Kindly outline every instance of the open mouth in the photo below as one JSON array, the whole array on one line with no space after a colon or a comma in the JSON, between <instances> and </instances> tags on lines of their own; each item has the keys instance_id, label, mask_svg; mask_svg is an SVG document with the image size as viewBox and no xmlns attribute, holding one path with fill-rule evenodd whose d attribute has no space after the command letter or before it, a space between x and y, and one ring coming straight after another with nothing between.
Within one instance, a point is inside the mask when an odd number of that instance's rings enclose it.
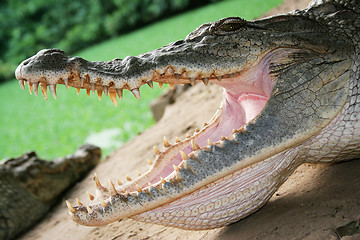
<instances>
[{"instance_id":1,"label":"open mouth","mask_svg":"<svg viewBox=\"0 0 360 240\"><path fill-rule=\"evenodd\" d=\"M95 210L102 214L110 210L109 205L115 205L114 197L123 203L135 198L141 193L147 193L153 197L154 190L161 192L167 183L176 183L181 181L181 169L185 169L196 174L188 163L189 158L195 158L199 152L208 150L214 146L221 146L225 140L233 140L235 134L239 132L246 132L246 125L251 122L256 121L256 117L260 115L271 95L276 80L271 73L271 67L275 60L280 60L296 50L292 49L274 49L265 53L255 62L251 63L237 71L218 70L214 69L212 73L204 74L200 72L194 75L194 71L170 65L160 69L151 70L150 77L137 78L133 82L115 81L116 75L108 78L101 78L98 73L94 73L92 66L93 62L88 62L80 58L69 58L61 50L43 50L33 57L23 62L16 70L16 76L23 90L27 82L30 90L37 94L38 85L46 99L48 85L52 95L56 98L56 84L62 84L79 89L86 89L88 94L96 91L100 99L103 94L108 95L116 106L117 97L121 98L123 89L131 90L136 98L140 98L140 86L147 83L151 88L154 80L161 85L167 83L171 85L189 83L202 82L206 85L211 82L220 85L224 88L222 104L211 120L181 141L177 138L175 143L169 143L164 137L164 149L161 151L154 147L156 157L155 161L147 160L150 165L150 169L135 179L128 178L126 183L119 182L116 187L110 180L107 187L102 186L97 176L94 177L97 188L96 198L89 193L90 204L86 205L78 201L78 206L73 207L68 201L68 208L74 220L85 225L103 225L114 221L120 218L129 217L156 207L167 202L162 200L141 209L122 214L107 218L103 216L93 217ZM47 63L60 62L57 66L66 66L58 69L55 75L51 68L47 70ZM40 62L41 71L27 66L32 66L35 62ZM184 191L169 199L174 199L190 192ZM105 65L113 65L117 60L105 63ZM102 218L91 222L89 219ZM191 71L193 77L188 77ZM233 169L234 173L239 169ZM45 66L41 65L45 61Z\"/></svg>"}]
</instances>

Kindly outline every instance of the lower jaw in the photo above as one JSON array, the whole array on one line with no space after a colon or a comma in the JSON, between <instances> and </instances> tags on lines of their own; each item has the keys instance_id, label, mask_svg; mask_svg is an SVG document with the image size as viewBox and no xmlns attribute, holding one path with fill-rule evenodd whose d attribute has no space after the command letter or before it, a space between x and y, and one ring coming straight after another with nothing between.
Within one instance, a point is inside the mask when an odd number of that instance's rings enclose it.
<instances>
[{"instance_id":1,"label":"lower jaw","mask_svg":"<svg viewBox=\"0 0 360 240\"><path fill-rule=\"evenodd\" d=\"M201 130L196 130L192 136L189 136L181 142L176 143L164 149L164 151L160 153L154 163L149 170L136 179L119 187L120 192L130 191L128 192L136 191L138 185L142 188L146 188L149 182L152 185L156 185L161 183L161 176L168 182L173 176L174 170L173 165L180 166L183 160L180 150L181 151L188 155L194 154L197 150L207 149L210 144L215 145L220 144L224 138L231 140L234 131L241 131L243 126L248 122L255 118L261 111L267 102L268 98L259 94L253 93L244 93L237 96L231 94L224 90L224 98L223 102L209 124L205 124ZM196 143L194 148L194 142Z\"/></svg>"}]
</instances>

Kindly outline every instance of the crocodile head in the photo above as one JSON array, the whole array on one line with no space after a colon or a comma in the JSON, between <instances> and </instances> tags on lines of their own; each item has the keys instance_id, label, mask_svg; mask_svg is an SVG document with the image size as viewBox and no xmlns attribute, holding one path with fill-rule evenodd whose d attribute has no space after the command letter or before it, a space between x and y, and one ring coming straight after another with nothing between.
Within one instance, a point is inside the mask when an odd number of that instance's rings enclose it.
<instances>
[{"instance_id":1,"label":"crocodile head","mask_svg":"<svg viewBox=\"0 0 360 240\"><path fill-rule=\"evenodd\" d=\"M293 13L255 21L247 21L238 17L227 18L200 26L184 39L147 53L106 62L90 62L78 57L68 57L63 51L56 49L42 50L34 56L22 62L16 70L16 75L22 89L27 82L30 90L37 94L38 84L47 99L47 86L56 99L56 84L87 90L88 94L97 91L98 96L109 95L115 106L124 89L130 91L140 100L140 86L148 84L151 88L154 82L170 85L192 83L217 84L223 87L223 102L213 118L181 142L178 138L172 145L164 138L164 150L154 149L156 156L155 161L149 161L150 169L137 178L116 186L110 181L107 187L103 186L95 175L97 190L96 196L89 195L91 201L88 205L80 202L75 207L68 202L69 212L74 221L84 225L95 226L107 224L128 217L139 220L187 229L204 229L222 226L243 218L261 207L299 164L306 160L315 159L309 149L325 131L330 132L344 110L351 87L351 59L353 47L350 41L341 34L335 35L331 28L308 17ZM317 161L323 159L332 151L320 148Z\"/></svg>"}]
</instances>

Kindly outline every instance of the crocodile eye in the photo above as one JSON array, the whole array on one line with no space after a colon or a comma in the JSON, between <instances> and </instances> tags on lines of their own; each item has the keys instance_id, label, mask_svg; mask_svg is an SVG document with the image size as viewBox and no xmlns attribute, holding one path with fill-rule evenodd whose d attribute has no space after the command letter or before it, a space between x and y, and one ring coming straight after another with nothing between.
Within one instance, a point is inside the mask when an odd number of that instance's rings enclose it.
<instances>
[{"instance_id":1,"label":"crocodile eye","mask_svg":"<svg viewBox=\"0 0 360 240\"><path fill-rule=\"evenodd\" d=\"M232 23L227 23L221 26L222 30L228 32L236 31L243 27L244 25L244 23L236 22L230 22Z\"/></svg>"},{"instance_id":2,"label":"crocodile eye","mask_svg":"<svg viewBox=\"0 0 360 240\"><path fill-rule=\"evenodd\" d=\"M220 34L220 35L224 34L228 34L236 32L242 29L246 24L246 20L237 17L233 17L231 18L223 19L219 21L216 25L214 25L212 29L215 34Z\"/></svg>"}]
</instances>

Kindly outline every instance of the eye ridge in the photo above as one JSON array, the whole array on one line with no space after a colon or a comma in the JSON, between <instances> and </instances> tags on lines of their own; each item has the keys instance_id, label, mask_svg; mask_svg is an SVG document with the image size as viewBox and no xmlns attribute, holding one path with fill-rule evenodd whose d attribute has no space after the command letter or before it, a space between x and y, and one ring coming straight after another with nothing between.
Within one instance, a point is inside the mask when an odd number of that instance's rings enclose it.
<instances>
[{"instance_id":1,"label":"eye ridge","mask_svg":"<svg viewBox=\"0 0 360 240\"><path fill-rule=\"evenodd\" d=\"M247 22L242 19L235 19L237 20L232 19L231 21L225 22L220 26L220 29L227 32L231 32L239 30L243 27L244 27L246 23Z\"/></svg>"}]
</instances>

